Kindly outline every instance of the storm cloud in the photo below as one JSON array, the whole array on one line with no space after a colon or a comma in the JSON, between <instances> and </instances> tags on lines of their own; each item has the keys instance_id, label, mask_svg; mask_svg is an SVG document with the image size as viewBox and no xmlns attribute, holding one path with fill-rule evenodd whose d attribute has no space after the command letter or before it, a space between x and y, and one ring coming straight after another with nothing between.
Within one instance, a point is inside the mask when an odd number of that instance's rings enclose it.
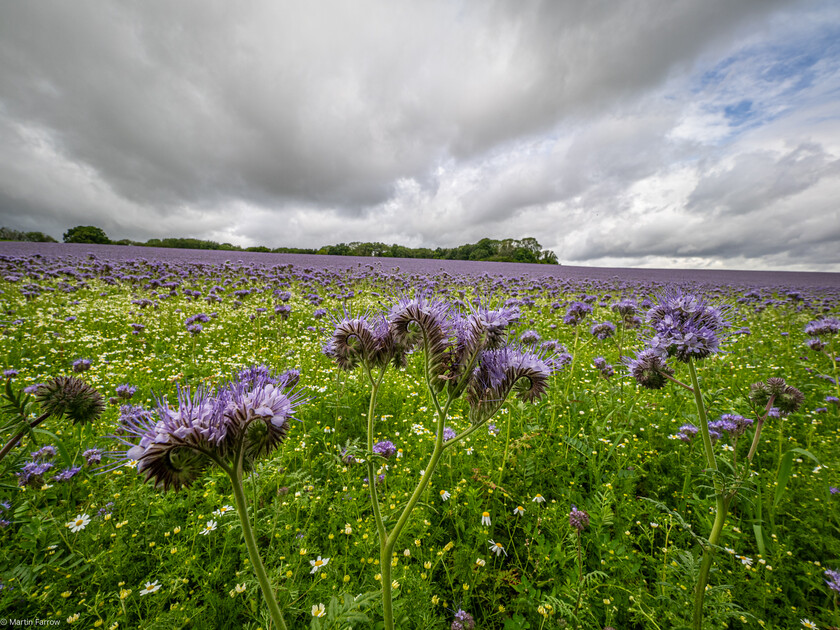
<instances>
[{"instance_id":1,"label":"storm cloud","mask_svg":"<svg viewBox=\"0 0 840 630\"><path fill-rule=\"evenodd\" d=\"M61 236L72 225L97 224L113 239L185 236L249 245L312 247L355 240L395 242L411 246L450 246L487 237L535 237L563 262L579 265L710 267L840 271L840 121L840 10L834 2L748 1L521 2L381 1L296 3L262 0L242 4L198 0L182 2L9 2L0 11L0 225Z\"/></svg>"}]
</instances>

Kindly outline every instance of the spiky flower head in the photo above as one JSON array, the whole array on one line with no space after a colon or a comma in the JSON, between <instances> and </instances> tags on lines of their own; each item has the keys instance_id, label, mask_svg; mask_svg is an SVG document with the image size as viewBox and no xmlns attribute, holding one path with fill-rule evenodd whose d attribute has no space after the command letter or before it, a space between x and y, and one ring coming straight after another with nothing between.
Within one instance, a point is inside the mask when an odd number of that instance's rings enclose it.
<instances>
[{"instance_id":1,"label":"spiky flower head","mask_svg":"<svg viewBox=\"0 0 840 630\"><path fill-rule=\"evenodd\" d=\"M548 388L550 376L557 368L551 357L522 348L504 347L500 349L484 351L481 355L471 381L467 397L470 405L470 417L474 424L492 417L511 392L516 393L519 398L526 402L534 402L543 396Z\"/></svg>"},{"instance_id":2,"label":"spiky flower head","mask_svg":"<svg viewBox=\"0 0 840 630\"><path fill-rule=\"evenodd\" d=\"M665 376L673 376L674 370L669 367L660 353L651 348L647 348L638 352L635 359L626 359L626 363L631 374L641 386L650 389L661 389L666 385L668 380Z\"/></svg>"},{"instance_id":3,"label":"spiky flower head","mask_svg":"<svg viewBox=\"0 0 840 630\"><path fill-rule=\"evenodd\" d=\"M840 330L840 321L836 318L826 318L822 319L816 320L810 322L806 325L804 330L807 335L811 336L820 337L837 334Z\"/></svg>"},{"instance_id":4,"label":"spiky flower head","mask_svg":"<svg viewBox=\"0 0 840 630\"><path fill-rule=\"evenodd\" d=\"M187 487L214 461L233 467L241 465L244 470L251 468L255 460L275 450L286 436L294 408L302 402L301 396L282 384L283 378L255 367L241 372L245 377L228 383L218 392L204 388L197 389L194 394L187 388L179 389L177 405L170 407L165 398L159 399L154 414L146 413L124 414L121 420L123 431L132 437L118 439L129 447L123 456L137 461L137 470L156 486L163 489Z\"/></svg>"},{"instance_id":5,"label":"spiky flower head","mask_svg":"<svg viewBox=\"0 0 840 630\"><path fill-rule=\"evenodd\" d=\"M386 459L390 459L397 451L396 446L390 441L386 440L376 443L373 447L373 452L381 456Z\"/></svg>"},{"instance_id":6,"label":"spiky flower head","mask_svg":"<svg viewBox=\"0 0 840 630\"><path fill-rule=\"evenodd\" d=\"M787 385L784 379L777 377L772 377L763 382L757 382L750 386L749 398L757 407L766 407L772 398L774 408L778 409L780 413L787 415L798 410L804 402L804 395L796 388Z\"/></svg>"},{"instance_id":7,"label":"spiky flower head","mask_svg":"<svg viewBox=\"0 0 840 630\"><path fill-rule=\"evenodd\" d=\"M667 291L647 313L647 320L655 332L648 345L664 356L671 356L682 362L687 362L693 359L702 359L719 352L720 336L729 325L724 308L712 306L701 297L677 291Z\"/></svg>"},{"instance_id":8,"label":"spiky flower head","mask_svg":"<svg viewBox=\"0 0 840 630\"><path fill-rule=\"evenodd\" d=\"M335 360L340 369L349 371L363 364L369 368L384 366L393 361L396 365L403 365L405 349L395 340L388 322L383 315L372 316L367 314L354 318L346 312L343 317L335 322L334 333L322 351L325 355Z\"/></svg>"},{"instance_id":9,"label":"spiky flower head","mask_svg":"<svg viewBox=\"0 0 840 630\"><path fill-rule=\"evenodd\" d=\"M36 401L40 404L42 411L56 417L66 416L75 424L87 424L99 418L104 410L105 402L102 396L94 387L75 377L58 376L40 385L36 391L35 396Z\"/></svg>"},{"instance_id":10,"label":"spiky flower head","mask_svg":"<svg viewBox=\"0 0 840 630\"><path fill-rule=\"evenodd\" d=\"M569 517L570 525L579 532L586 528L589 524L590 518L587 512L580 510L575 506L573 504Z\"/></svg>"}]
</instances>

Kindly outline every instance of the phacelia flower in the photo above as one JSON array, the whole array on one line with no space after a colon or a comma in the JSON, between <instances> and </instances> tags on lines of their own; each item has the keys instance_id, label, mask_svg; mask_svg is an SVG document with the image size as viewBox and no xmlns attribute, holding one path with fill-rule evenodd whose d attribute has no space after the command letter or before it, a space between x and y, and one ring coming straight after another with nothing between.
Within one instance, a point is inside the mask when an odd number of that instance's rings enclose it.
<instances>
[{"instance_id":1,"label":"phacelia flower","mask_svg":"<svg viewBox=\"0 0 840 630\"><path fill-rule=\"evenodd\" d=\"M600 340L604 340L614 335L615 331L615 325L612 323L607 321L594 325L591 329L591 334Z\"/></svg>"},{"instance_id":2,"label":"phacelia flower","mask_svg":"<svg viewBox=\"0 0 840 630\"><path fill-rule=\"evenodd\" d=\"M655 349L647 348L637 353L635 359L627 359L626 363L631 374L641 386L650 389L661 389L666 385L668 380L665 375L672 376L675 372L666 363L663 357Z\"/></svg>"},{"instance_id":3,"label":"phacelia flower","mask_svg":"<svg viewBox=\"0 0 840 630\"><path fill-rule=\"evenodd\" d=\"M96 389L77 378L60 376L54 378L38 387L35 397L43 412L58 418L66 416L75 424L86 424L99 418L104 410L105 404L103 397Z\"/></svg>"},{"instance_id":4,"label":"phacelia flower","mask_svg":"<svg viewBox=\"0 0 840 630\"><path fill-rule=\"evenodd\" d=\"M568 308L563 321L565 325L577 326L586 316L592 312L592 308L589 304L575 300Z\"/></svg>"},{"instance_id":5,"label":"phacelia flower","mask_svg":"<svg viewBox=\"0 0 840 630\"><path fill-rule=\"evenodd\" d=\"M781 414L787 415L796 412L804 402L804 395L798 389L787 385L783 378L772 377L763 382L757 382L750 386L749 397L757 407L766 407L771 401Z\"/></svg>"},{"instance_id":6,"label":"phacelia flower","mask_svg":"<svg viewBox=\"0 0 840 630\"><path fill-rule=\"evenodd\" d=\"M648 345L662 355L675 357L678 361L687 362L693 359L702 359L719 352L720 336L729 325L724 309L712 306L700 297L675 291L669 291L660 297L660 303L649 310L647 314L647 320L655 332Z\"/></svg>"},{"instance_id":7,"label":"phacelia flower","mask_svg":"<svg viewBox=\"0 0 840 630\"><path fill-rule=\"evenodd\" d=\"M827 578L826 583L831 589L839 593L840 593L840 571L830 570L825 570L824 574Z\"/></svg>"},{"instance_id":8,"label":"phacelia flower","mask_svg":"<svg viewBox=\"0 0 840 630\"><path fill-rule=\"evenodd\" d=\"M124 400L128 400L132 398L137 392L137 388L133 386L127 384L123 384L116 388L116 393L118 397Z\"/></svg>"},{"instance_id":9,"label":"phacelia flower","mask_svg":"<svg viewBox=\"0 0 840 630\"><path fill-rule=\"evenodd\" d=\"M451 625L451 630L473 630L475 627L475 623L474 619L470 614L460 608L454 615L454 619Z\"/></svg>"},{"instance_id":10,"label":"phacelia flower","mask_svg":"<svg viewBox=\"0 0 840 630\"><path fill-rule=\"evenodd\" d=\"M74 372L79 373L89 370L91 366L91 362L86 359L78 359L72 363L72 368Z\"/></svg>"},{"instance_id":11,"label":"phacelia flower","mask_svg":"<svg viewBox=\"0 0 840 630\"><path fill-rule=\"evenodd\" d=\"M825 318L823 319L815 320L808 323L805 327L804 332L810 336L820 337L837 334L840 330L840 321L836 318Z\"/></svg>"},{"instance_id":12,"label":"phacelia flower","mask_svg":"<svg viewBox=\"0 0 840 630\"><path fill-rule=\"evenodd\" d=\"M580 532L588 526L590 521L589 516L584 510L578 510L574 504L568 518L571 526Z\"/></svg>"},{"instance_id":13,"label":"phacelia flower","mask_svg":"<svg viewBox=\"0 0 840 630\"><path fill-rule=\"evenodd\" d=\"M100 463L103 454L101 450L97 448L92 448L84 451L83 456L87 465L90 466Z\"/></svg>"},{"instance_id":14,"label":"phacelia flower","mask_svg":"<svg viewBox=\"0 0 840 630\"><path fill-rule=\"evenodd\" d=\"M384 458L389 459L395 454L397 450L395 446L391 441L385 440L386 441L381 441L374 445L372 449L374 453L378 454Z\"/></svg>"}]
</instances>

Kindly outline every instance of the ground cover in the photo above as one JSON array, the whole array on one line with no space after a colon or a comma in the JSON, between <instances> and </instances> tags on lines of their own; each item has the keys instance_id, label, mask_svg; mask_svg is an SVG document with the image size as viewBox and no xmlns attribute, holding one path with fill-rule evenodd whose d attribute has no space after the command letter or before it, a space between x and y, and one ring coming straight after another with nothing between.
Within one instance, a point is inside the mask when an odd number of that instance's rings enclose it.
<instances>
[{"instance_id":1,"label":"ground cover","mask_svg":"<svg viewBox=\"0 0 840 630\"><path fill-rule=\"evenodd\" d=\"M370 389L362 371L343 371L323 351L341 317L386 311L399 296L422 295L466 312L480 305L518 310L509 340L540 351L556 363L546 395L534 403L510 397L493 421L444 453L391 557L392 594L399 628L447 628L467 622L455 615L465 610L480 628L689 628L704 539L712 528L715 484L700 442L680 429L699 422L693 394L672 383L655 391L639 386L624 364L651 340L645 314L667 289L678 289L730 308L720 350L696 366L711 421L730 413L754 418L749 385L778 376L805 394L799 411L766 420L748 478L731 505L714 557L704 608L708 628L840 626L829 570L840 569L838 442L837 332L824 334L821 350L808 323L838 316L840 295L834 275L728 275L598 272L516 265L354 260L328 266L317 258L42 244L4 244L0 252L1 354L9 398L59 375L74 376L103 394L104 412L90 424L48 417L0 462L0 610L7 619L50 619L89 628L269 627L268 614L238 520L230 477L217 468L207 468L186 488L164 492L144 483L128 459L108 455L128 449L126 425L164 400L175 406L179 387L219 389L248 365L299 371L300 400L283 443L243 478L257 545L290 627L374 627L381 619L381 570L366 451ZM394 458L376 460L376 487L386 523L406 505L435 447L435 411L425 385L422 353L413 353L403 367L390 369L378 392L372 425L375 439L394 443ZM744 464L755 427L739 438L723 433L713 445L722 476ZM470 428L470 404L458 399L452 407L447 426L457 433ZM675 364L676 379L688 381L688 371ZM8 427L0 442L7 444L16 433ZM30 419L40 411L30 395ZM2 427L16 415L7 409Z\"/></svg>"}]
</instances>

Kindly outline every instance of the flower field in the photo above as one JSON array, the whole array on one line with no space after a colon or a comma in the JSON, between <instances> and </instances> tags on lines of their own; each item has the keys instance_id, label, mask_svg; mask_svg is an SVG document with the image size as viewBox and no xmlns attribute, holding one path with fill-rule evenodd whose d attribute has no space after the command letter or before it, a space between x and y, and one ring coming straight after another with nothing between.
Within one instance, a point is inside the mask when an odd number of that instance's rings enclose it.
<instances>
[{"instance_id":1,"label":"flower field","mask_svg":"<svg viewBox=\"0 0 840 630\"><path fill-rule=\"evenodd\" d=\"M834 274L630 273L517 265L390 260L387 264L286 255L0 243L0 353L4 371L0 474L0 617L10 620L42 619L82 628L275 628L280 614L288 628L672 629L702 628L840 628L840 384L840 279Z\"/></svg>"}]
</instances>

